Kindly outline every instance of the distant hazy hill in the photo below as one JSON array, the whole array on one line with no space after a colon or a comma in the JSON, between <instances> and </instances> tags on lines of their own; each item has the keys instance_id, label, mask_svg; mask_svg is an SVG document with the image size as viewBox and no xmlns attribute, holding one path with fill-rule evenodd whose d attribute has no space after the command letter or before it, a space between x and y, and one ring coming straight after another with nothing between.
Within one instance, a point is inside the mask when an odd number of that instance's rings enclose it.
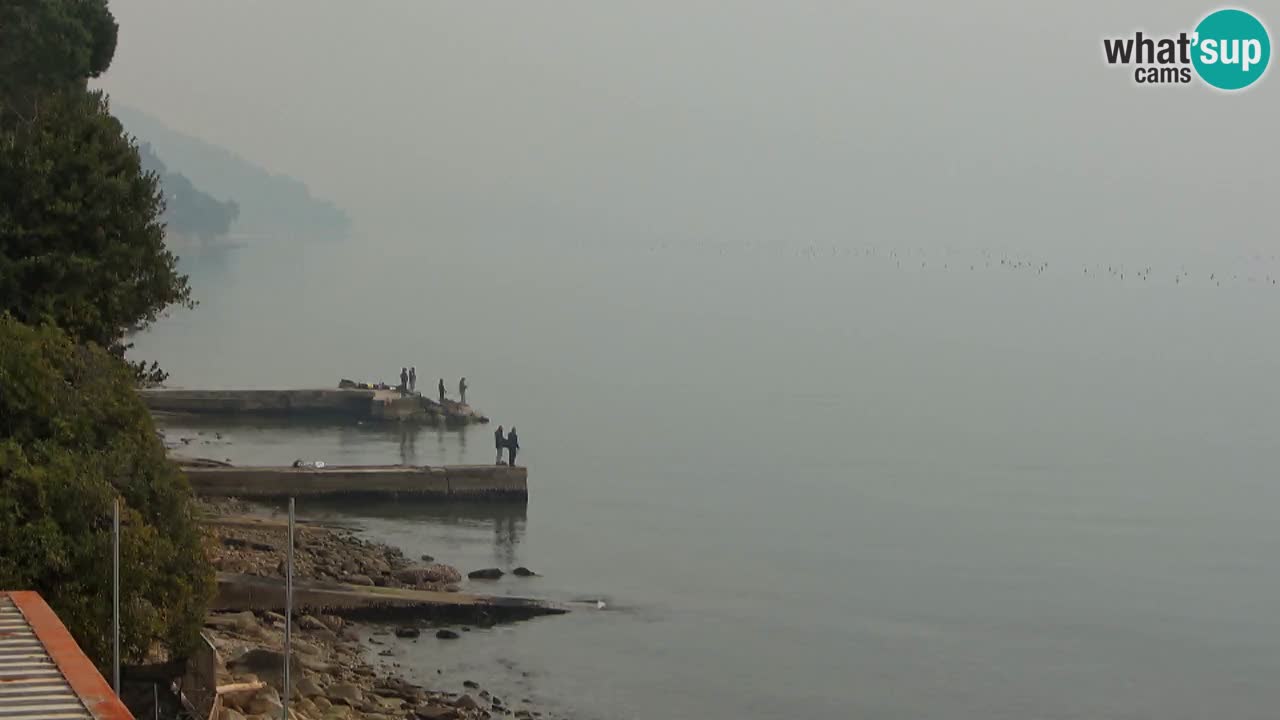
<instances>
[{"instance_id":1,"label":"distant hazy hill","mask_svg":"<svg viewBox=\"0 0 1280 720\"><path fill-rule=\"evenodd\" d=\"M210 241L227 235L239 212L238 205L233 201L220 201L196 187L189 179L180 173L170 171L155 153L151 145L144 142L139 147L142 167L146 170L155 172L159 176L166 202L166 209L163 217L169 233L202 241Z\"/></svg>"},{"instance_id":2,"label":"distant hazy hill","mask_svg":"<svg viewBox=\"0 0 1280 720\"><path fill-rule=\"evenodd\" d=\"M273 174L225 149L174 130L140 110L113 103L112 111L130 134L136 136L140 145L149 144L160 161L172 172L186 177L196 188L237 205L239 212L233 226L235 233L299 236L342 236L347 232L350 222L345 212L328 201L313 197L305 184L291 177Z\"/></svg>"}]
</instances>

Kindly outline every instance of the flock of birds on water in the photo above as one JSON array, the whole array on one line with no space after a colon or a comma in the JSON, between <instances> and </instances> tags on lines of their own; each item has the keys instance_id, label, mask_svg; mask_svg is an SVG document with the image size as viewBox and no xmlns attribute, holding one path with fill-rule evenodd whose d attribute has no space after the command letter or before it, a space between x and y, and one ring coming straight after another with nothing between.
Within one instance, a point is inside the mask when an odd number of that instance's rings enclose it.
<instances>
[{"instance_id":1,"label":"flock of birds on water","mask_svg":"<svg viewBox=\"0 0 1280 720\"><path fill-rule=\"evenodd\" d=\"M1198 258L1190 262L1176 262L1160 265L1113 262L1048 261L1006 250L915 247L911 248L889 247L818 246L813 244L798 248L767 244L712 242L690 245L672 242L651 243L647 248L649 255L698 248L722 257L770 250L786 252L801 259L825 262L861 260L878 261L881 267L906 272L938 271L975 273L996 271L1034 275L1056 275L1073 274L1084 279L1113 281L1136 285L1158 285L1211 287L1252 286L1280 287L1280 254L1259 252Z\"/></svg>"}]
</instances>

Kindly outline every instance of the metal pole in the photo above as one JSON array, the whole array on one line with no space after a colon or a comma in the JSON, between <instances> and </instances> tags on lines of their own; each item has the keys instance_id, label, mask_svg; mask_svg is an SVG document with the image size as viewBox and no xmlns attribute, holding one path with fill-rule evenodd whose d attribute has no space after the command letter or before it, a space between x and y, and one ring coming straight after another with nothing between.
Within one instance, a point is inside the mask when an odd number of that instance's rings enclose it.
<instances>
[{"instance_id":1,"label":"metal pole","mask_svg":"<svg viewBox=\"0 0 1280 720\"><path fill-rule=\"evenodd\" d=\"M120 619L119 615L120 599L119 563L120 555L120 499L116 497L113 504L113 620L112 624L113 640L113 689L118 697L120 693Z\"/></svg>"},{"instance_id":2,"label":"metal pole","mask_svg":"<svg viewBox=\"0 0 1280 720\"><path fill-rule=\"evenodd\" d=\"M289 720L289 714L291 683L290 674L293 585L294 541L295 511L295 499L290 497L288 507L288 539L286 563L286 581L284 651L283 685L282 692L282 720Z\"/></svg>"}]
</instances>

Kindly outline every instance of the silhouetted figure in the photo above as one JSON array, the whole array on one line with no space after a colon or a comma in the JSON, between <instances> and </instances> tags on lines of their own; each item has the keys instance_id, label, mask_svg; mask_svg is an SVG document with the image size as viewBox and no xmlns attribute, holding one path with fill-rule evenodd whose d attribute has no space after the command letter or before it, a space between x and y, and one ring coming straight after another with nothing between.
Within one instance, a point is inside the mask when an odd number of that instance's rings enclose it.
<instances>
[{"instance_id":1,"label":"silhouetted figure","mask_svg":"<svg viewBox=\"0 0 1280 720\"><path fill-rule=\"evenodd\" d=\"M408 375L408 387L411 393L414 391L416 384L416 367L410 367Z\"/></svg>"},{"instance_id":2,"label":"silhouetted figure","mask_svg":"<svg viewBox=\"0 0 1280 720\"><path fill-rule=\"evenodd\" d=\"M445 401L445 386L442 378L440 378L438 383L438 387L439 401L443 405Z\"/></svg>"},{"instance_id":3,"label":"silhouetted figure","mask_svg":"<svg viewBox=\"0 0 1280 720\"><path fill-rule=\"evenodd\" d=\"M503 450L506 443L502 426L498 426L494 434L495 445L496 453L495 464L499 465L503 464L502 459Z\"/></svg>"},{"instance_id":4,"label":"silhouetted figure","mask_svg":"<svg viewBox=\"0 0 1280 720\"><path fill-rule=\"evenodd\" d=\"M466 395L467 385L466 378L464 377L459 380L459 385L460 403L466 405Z\"/></svg>"},{"instance_id":5,"label":"silhouetted figure","mask_svg":"<svg viewBox=\"0 0 1280 720\"><path fill-rule=\"evenodd\" d=\"M508 448L509 456L509 465L513 467L516 466L516 458L519 448L518 436L515 427L513 426L507 436L506 444Z\"/></svg>"},{"instance_id":6,"label":"silhouetted figure","mask_svg":"<svg viewBox=\"0 0 1280 720\"><path fill-rule=\"evenodd\" d=\"M402 367L402 370L400 374L400 388L399 388L402 392L407 391L408 387L409 376L406 368Z\"/></svg>"}]
</instances>

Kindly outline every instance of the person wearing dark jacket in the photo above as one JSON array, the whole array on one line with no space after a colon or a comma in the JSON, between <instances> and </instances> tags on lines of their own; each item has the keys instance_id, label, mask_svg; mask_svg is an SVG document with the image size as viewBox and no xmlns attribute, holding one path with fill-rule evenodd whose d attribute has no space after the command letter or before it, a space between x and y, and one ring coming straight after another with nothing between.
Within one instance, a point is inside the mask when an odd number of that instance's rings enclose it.
<instances>
[{"instance_id":1,"label":"person wearing dark jacket","mask_svg":"<svg viewBox=\"0 0 1280 720\"><path fill-rule=\"evenodd\" d=\"M513 426L507 436L506 444L508 449L509 457L509 465L513 467L516 465L516 457L520 446L519 445L516 428Z\"/></svg>"},{"instance_id":2,"label":"person wearing dark jacket","mask_svg":"<svg viewBox=\"0 0 1280 720\"><path fill-rule=\"evenodd\" d=\"M408 388L411 393L415 390L416 382L416 367L410 367L408 374Z\"/></svg>"},{"instance_id":3,"label":"person wearing dark jacket","mask_svg":"<svg viewBox=\"0 0 1280 720\"><path fill-rule=\"evenodd\" d=\"M439 378L438 386L439 402L443 405L445 401L445 387L444 383L443 378Z\"/></svg>"},{"instance_id":4,"label":"person wearing dark jacket","mask_svg":"<svg viewBox=\"0 0 1280 720\"><path fill-rule=\"evenodd\" d=\"M406 392L408 389L408 384L409 376L406 368L402 367L402 370L400 374L400 388L399 388L402 392Z\"/></svg>"},{"instance_id":5,"label":"person wearing dark jacket","mask_svg":"<svg viewBox=\"0 0 1280 720\"><path fill-rule=\"evenodd\" d=\"M503 450L506 443L502 426L498 426L494 434L496 454L495 465L502 465L502 458Z\"/></svg>"}]
</instances>

